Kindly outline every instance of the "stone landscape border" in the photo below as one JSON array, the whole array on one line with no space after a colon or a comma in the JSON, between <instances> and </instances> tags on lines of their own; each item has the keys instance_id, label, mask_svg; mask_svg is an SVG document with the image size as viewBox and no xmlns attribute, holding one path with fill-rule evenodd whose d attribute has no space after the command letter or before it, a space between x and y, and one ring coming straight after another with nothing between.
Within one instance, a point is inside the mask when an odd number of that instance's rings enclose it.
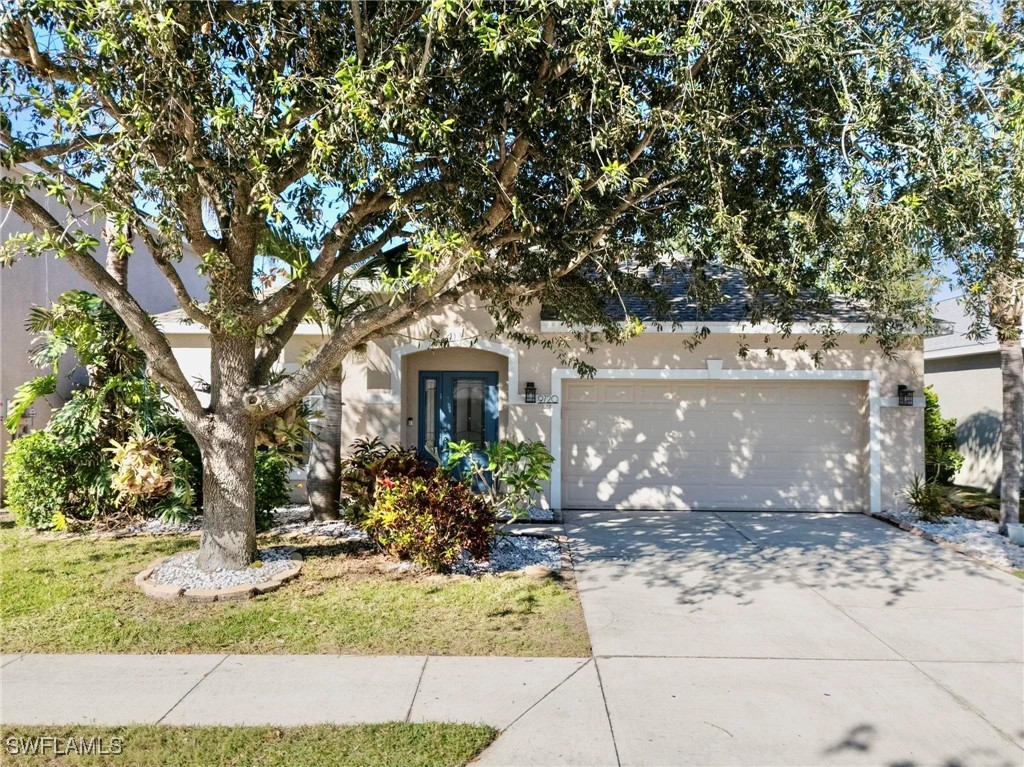
<instances>
[{"instance_id":1,"label":"stone landscape border","mask_svg":"<svg viewBox=\"0 0 1024 767\"><path fill-rule=\"evenodd\" d=\"M288 569L277 574L265 581L253 584L246 584L214 589L196 588L186 588L169 584L160 584L149 581L150 577L161 564L181 553L179 552L153 562L135 576L134 581L137 587L148 597L163 601L175 601L180 600L201 603L244 601L279 589L283 584L297 576L303 567L303 556L297 552L292 552L289 556L292 561Z\"/></svg>"},{"instance_id":2,"label":"stone landscape border","mask_svg":"<svg viewBox=\"0 0 1024 767\"><path fill-rule=\"evenodd\" d=\"M1005 567L984 559L976 554L969 548L937 536L907 522L888 516L884 513L863 512L868 516L898 528L915 536L923 538L942 547L949 549L978 563L1009 574L1014 575L1017 571L1011 567Z\"/></svg>"}]
</instances>

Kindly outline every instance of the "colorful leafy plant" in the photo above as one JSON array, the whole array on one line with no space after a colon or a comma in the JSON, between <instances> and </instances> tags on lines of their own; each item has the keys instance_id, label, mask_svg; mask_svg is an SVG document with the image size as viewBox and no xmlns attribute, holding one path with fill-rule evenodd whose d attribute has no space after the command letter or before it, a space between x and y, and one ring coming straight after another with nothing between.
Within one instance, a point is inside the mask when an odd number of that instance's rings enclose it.
<instances>
[{"instance_id":1,"label":"colorful leafy plant","mask_svg":"<svg viewBox=\"0 0 1024 767\"><path fill-rule=\"evenodd\" d=\"M449 442L447 465L451 470L461 466L468 474L475 489L483 492L498 517L520 518L529 516L530 511L543 488L542 483L549 480L554 459L542 441L513 442L507 439L487 444L482 451L476 444L467 441Z\"/></svg>"},{"instance_id":2,"label":"colorful leafy plant","mask_svg":"<svg viewBox=\"0 0 1024 767\"><path fill-rule=\"evenodd\" d=\"M371 440L359 439L350 447L350 455L342 462L341 483L342 492L346 497L343 507L343 515L354 524L361 524L373 507L378 480L384 477L406 477L427 478L435 470L417 455L415 450L395 445L385 445L377 436Z\"/></svg>"},{"instance_id":3,"label":"colorful leafy plant","mask_svg":"<svg viewBox=\"0 0 1024 767\"><path fill-rule=\"evenodd\" d=\"M377 545L388 552L439 571L448 571L466 552L475 558L487 558L494 535L494 513L485 499L473 492L468 485L457 480L443 470L434 469L429 476L385 476L378 480L373 505L361 525Z\"/></svg>"}]
</instances>

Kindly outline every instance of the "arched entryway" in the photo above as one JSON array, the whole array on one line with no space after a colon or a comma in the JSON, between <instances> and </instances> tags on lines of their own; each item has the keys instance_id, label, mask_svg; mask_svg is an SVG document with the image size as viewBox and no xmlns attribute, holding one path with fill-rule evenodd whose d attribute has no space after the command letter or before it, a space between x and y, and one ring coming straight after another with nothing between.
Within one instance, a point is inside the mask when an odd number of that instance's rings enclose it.
<instances>
[{"instance_id":1,"label":"arched entryway","mask_svg":"<svg viewBox=\"0 0 1024 767\"><path fill-rule=\"evenodd\" d=\"M405 355L402 360L402 443L429 453L445 447L449 440L467 440L482 445L502 438L508 429L509 359L502 354L475 348L444 348L425 350Z\"/></svg>"}]
</instances>

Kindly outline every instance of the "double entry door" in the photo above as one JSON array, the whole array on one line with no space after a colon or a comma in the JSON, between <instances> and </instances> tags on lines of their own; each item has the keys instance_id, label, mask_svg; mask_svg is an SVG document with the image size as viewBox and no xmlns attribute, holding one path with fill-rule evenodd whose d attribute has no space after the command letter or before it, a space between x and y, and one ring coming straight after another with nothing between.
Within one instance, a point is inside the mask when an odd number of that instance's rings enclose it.
<instances>
[{"instance_id":1,"label":"double entry door","mask_svg":"<svg viewBox=\"0 0 1024 767\"><path fill-rule=\"evenodd\" d=\"M495 442L498 438L498 373L470 371L421 371L419 375L418 432L417 446L421 455L430 460L439 461L443 466L447 461L449 442L469 441L482 450L486 443Z\"/></svg>"}]
</instances>

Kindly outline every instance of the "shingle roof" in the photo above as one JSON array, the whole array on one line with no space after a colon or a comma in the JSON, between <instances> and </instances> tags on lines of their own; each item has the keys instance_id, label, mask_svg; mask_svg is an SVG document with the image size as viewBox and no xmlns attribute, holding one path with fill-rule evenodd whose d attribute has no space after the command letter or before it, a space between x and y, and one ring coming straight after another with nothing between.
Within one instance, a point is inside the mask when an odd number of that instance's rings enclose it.
<instances>
[{"instance_id":1,"label":"shingle roof","mask_svg":"<svg viewBox=\"0 0 1024 767\"><path fill-rule=\"evenodd\" d=\"M173 324L184 323L190 323L191 321L187 316L184 310L181 307L157 314L154 317L158 325L164 326Z\"/></svg>"},{"instance_id":2,"label":"shingle roof","mask_svg":"<svg viewBox=\"0 0 1024 767\"><path fill-rule=\"evenodd\" d=\"M646 323L724 322L741 323L750 319L750 305L752 298L742 275L738 271L723 272L717 279L721 293L721 301L704 310L689 296L690 278L688 273L680 269L665 271L657 284L667 300L668 314L659 312L658 307L645 297L628 294L608 300L605 310L612 322L626 319L623 304L630 317L637 318ZM855 302L840 296L832 296L830 306L825 309L810 306L798 307L794 314L794 322L815 323L833 322L838 324L867 322L867 312ZM165 325L190 322L181 308L155 315L159 324ZM556 306L544 305L541 310L541 319L557 321L563 319Z\"/></svg>"},{"instance_id":3,"label":"shingle roof","mask_svg":"<svg viewBox=\"0 0 1024 767\"><path fill-rule=\"evenodd\" d=\"M750 319L752 296L741 273L734 271L723 272L717 279L721 293L721 301L703 310L689 295L691 279L689 273L681 269L665 270L657 284L668 304L667 312L661 312L659 307L645 297L634 295L623 295L621 301L617 298L608 301L605 310L610 320L619 321L625 319L624 305L630 316L645 322L680 323L697 322L722 322L739 323ZM831 322L840 323L864 322L868 320L867 312L854 301L835 295L830 300L830 306L824 309L812 307L809 295L808 305L795 309L794 322L821 323ZM543 320L562 320L557 307L544 305L541 314Z\"/></svg>"}]
</instances>

